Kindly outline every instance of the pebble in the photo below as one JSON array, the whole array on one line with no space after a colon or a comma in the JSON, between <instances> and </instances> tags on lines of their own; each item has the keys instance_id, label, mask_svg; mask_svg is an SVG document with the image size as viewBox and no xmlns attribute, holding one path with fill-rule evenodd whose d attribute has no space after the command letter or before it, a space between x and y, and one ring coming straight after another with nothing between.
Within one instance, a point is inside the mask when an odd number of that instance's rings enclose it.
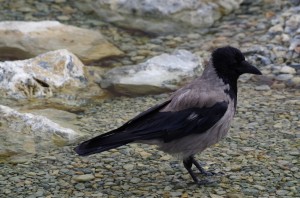
<instances>
[{"instance_id":1,"label":"pebble","mask_svg":"<svg viewBox=\"0 0 300 198\"><path fill-rule=\"evenodd\" d=\"M267 189L263 186L257 185L253 185L253 187L261 191L265 191L263 190Z\"/></svg>"},{"instance_id":2,"label":"pebble","mask_svg":"<svg viewBox=\"0 0 300 198\"><path fill-rule=\"evenodd\" d=\"M83 183L79 183L75 185L75 189L80 190L81 190L85 189L85 185Z\"/></svg>"},{"instance_id":3,"label":"pebble","mask_svg":"<svg viewBox=\"0 0 300 198\"><path fill-rule=\"evenodd\" d=\"M67 21L71 19L71 17L70 16L62 15L61 16L57 16L57 19L61 21Z\"/></svg>"},{"instance_id":4,"label":"pebble","mask_svg":"<svg viewBox=\"0 0 300 198\"><path fill-rule=\"evenodd\" d=\"M288 194L288 191L286 190L277 190L276 193L276 195L280 196L284 196Z\"/></svg>"},{"instance_id":5,"label":"pebble","mask_svg":"<svg viewBox=\"0 0 300 198\"><path fill-rule=\"evenodd\" d=\"M250 188L245 188L247 189L243 189L244 194L250 196L254 196L255 198L258 194L259 196L259 190Z\"/></svg>"},{"instance_id":6,"label":"pebble","mask_svg":"<svg viewBox=\"0 0 300 198\"><path fill-rule=\"evenodd\" d=\"M134 169L134 165L132 164L127 164L123 166L124 169L130 171Z\"/></svg>"},{"instance_id":7,"label":"pebble","mask_svg":"<svg viewBox=\"0 0 300 198\"><path fill-rule=\"evenodd\" d=\"M129 181L132 183L136 183L135 184L140 182L142 180L139 178L133 178Z\"/></svg>"},{"instance_id":8,"label":"pebble","mask_svg":"<svg viewBox=\"0 0 300 198\"><path fill-rule=\"evenodd\" d=\"M293 75L291 74L280 74L276 76L275 79L281 81L285 81L289 80L293 78Z\"/></svg>"},{"instance_id":9,"label":"pebble","mask_svg":"<svg viewBox=\"0 0 300 198\"><path fill-rule=\"evenodd\" d=\"M289 66L283 66L280 70L281 73L290 74L295 74L296 72L297 71L293 68Z\"/></svg>"},{"instance_id":10,"label":"pebble","mask_svg":"<svg viewBox=\"0 0 300 198\"><path fill-rule=\"evenodd\" d=\"M290 82L291 82L292 85L294 85L298 87L300 87L300 77L293 77Z\"/></svg>"},{"instance_id":11,"label":"pebble","mask_svg":"<svg viewBox=\"0 0 300 198\"><path fill-rule=\"evenodd\" d=\"M267 91L271 89L269 85L259 85L261 86L257 86L256 85L255 90L260 91Z\"/></svg>"},{"instance_id":12,"label":"pebble","mask_svg":"<svg viewBox=\"0 0 300 198\"><path fill-rule=\"evenodd\" d=\"M242 194L232 193L228 193L227 196L229 198L243 198L244 196Z\"/></svg>"},{"instance_id":13,"label":"pebble","mask_svg":"<svg viewBox=\"0 0 300 198\"><path fill-rule=\"evenodd\" d=\"M84 174L86 175L81 175L75 176L74 175L73 180L80 182L93 180L95 177L94 175L90 174Z\"/></svg>"},{"instance_id":14,"label":"pebble","mask_svg":"<svg viewBox=\"0 0 300 198\"><path fill-rule=\"evenodd\" d=\"M213 198L223 198L223 196L218 195L210 193L210 197Z\"/></svg>"}]
</instances>

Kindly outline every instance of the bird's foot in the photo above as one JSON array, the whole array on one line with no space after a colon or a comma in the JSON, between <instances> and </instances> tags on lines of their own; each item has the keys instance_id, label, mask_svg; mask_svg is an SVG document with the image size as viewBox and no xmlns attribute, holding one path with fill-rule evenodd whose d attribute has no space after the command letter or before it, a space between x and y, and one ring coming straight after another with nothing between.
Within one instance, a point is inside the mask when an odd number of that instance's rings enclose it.
<instances>
[{"instance_id":1,"label":"bird's foot","mask_svg":"<svg viewBox=\"0 0 300 198\"><path fill-rule=\"evenodd\" d=\"M195 165L202 175L207 176L213 176L222 175L225 173L219 172L218 173L211 171L207 171L199 164L201 163L198 163L192 156L191 160L194 165Z\"/></svg>"}]
</instances>

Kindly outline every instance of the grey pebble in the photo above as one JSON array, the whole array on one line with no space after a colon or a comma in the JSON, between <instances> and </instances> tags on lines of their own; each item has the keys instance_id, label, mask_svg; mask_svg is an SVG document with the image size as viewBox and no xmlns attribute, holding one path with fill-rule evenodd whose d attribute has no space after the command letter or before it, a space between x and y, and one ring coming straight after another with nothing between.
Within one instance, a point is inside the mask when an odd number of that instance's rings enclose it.
<instances>
[{"instance_id":1,"label":"grey pebble","mask_svg":"<svg viewBox=\"0 0 300 198\"><path fill-rule=\"evenodd\" d=\"M255 90L260 91L267 91L271 89L268 85L259 85L261 86L257 86L256 85Z\"/></svg>"}]
</instances>

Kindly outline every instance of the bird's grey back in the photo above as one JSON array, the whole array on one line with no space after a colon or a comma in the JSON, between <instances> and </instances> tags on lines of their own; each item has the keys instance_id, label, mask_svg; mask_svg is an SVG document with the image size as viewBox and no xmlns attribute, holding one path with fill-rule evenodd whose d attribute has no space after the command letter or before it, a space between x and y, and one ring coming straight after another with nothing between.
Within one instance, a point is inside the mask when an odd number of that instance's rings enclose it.
<instances>
[{"instance_id":1,"label":"bird's grey back","mask_svg":"<svg viewBox=\"0 0 300 198\"><path fill-rule=\"evenodd\" d=\"M225 100L226 102L230 102L230 97L225 92L230 88L228 84L224 84L223 79L219 78L214 69L210 64L205 69L201 77L197 78L189 84L185 86L173 93L171 97L171 102L164 108L160 111L177 111L193 107L210 107L216 103L221 102Z\"/></svg>"}]
</instances>

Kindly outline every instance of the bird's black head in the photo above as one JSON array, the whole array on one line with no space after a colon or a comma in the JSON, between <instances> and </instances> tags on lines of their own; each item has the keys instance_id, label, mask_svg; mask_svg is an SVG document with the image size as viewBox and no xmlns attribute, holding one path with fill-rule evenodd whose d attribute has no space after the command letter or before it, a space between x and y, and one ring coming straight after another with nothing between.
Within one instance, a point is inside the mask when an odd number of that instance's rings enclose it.
<instances>
[{"instance_id":1,"label":"bird's black head","mask_svg":"<svg viewBox=\"0 0 300 198\"><path fill-rule=\"evenodd\" d=\"M212 62L215 69L218 75L222 78L226 80L235 81L237 81L238 77L243 74L246 73L261 75L262 73L255 67L250 64L246 61L244 56L239 49L230 46L226 46L226 47L219 48L215 50L212 54Z\"/></svg>"}]
</instances>

